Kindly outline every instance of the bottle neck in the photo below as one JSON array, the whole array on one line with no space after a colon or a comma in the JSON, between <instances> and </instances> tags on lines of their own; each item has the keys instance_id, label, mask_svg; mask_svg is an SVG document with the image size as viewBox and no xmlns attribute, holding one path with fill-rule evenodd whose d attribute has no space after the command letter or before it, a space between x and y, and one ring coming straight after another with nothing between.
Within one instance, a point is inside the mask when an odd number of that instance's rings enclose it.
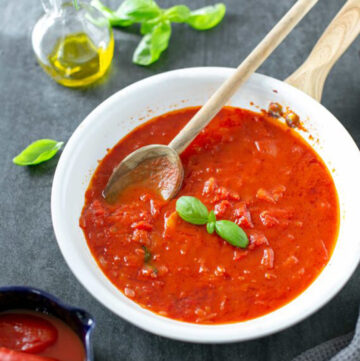
<instances>
[{"instance_id":1,"label":"bottle neck","mask_svg":"<svg viewBox=\"0 0 360 361\"><path fill-rule=\"evenodd\" d=\"M61 8L64 3L73 3L73 0L41 0L43 7L46 13L55 12L55 13L59 13Z\"/></svg>"}]
</instances>

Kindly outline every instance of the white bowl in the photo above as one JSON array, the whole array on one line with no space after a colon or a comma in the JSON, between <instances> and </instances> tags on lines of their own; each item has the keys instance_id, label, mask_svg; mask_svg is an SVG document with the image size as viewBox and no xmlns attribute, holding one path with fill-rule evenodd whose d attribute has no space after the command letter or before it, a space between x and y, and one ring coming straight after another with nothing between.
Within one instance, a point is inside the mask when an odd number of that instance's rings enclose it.
<instances>
[{"instance_id":1,"label":"white bowl","mask_svg":"<svg viewBox=\"0 0 360 361\"><path fill-rule=\"evenodd\" d=\"M256 73L232 98L230 105L256 110L249 102L266 109L270 101L276 101L290 108L299 114L309 132L302 134L323 159L332 172L339 196L341 217L338 241L330 261L318 277L302 294L286 305L264 316L243 322L220 325L201 325L177 321L163 317L141 307L123 295L106 277L97 265L90 252L79 224L79 219L84 202L84 195L90 179L99 161L106 155L106 149L112 147L131 130L153 117L173 109L203 104L219 85L232 74L233 69L208 67L177 70L154 76L138 82L118 92L99 105L78 127L68 142L59 161L53 184L51 205L53 224L59 246L67 263L75 275L87 290L104 305L116 314L139 327L158 335L185 341L208 343L218 343L247 340L267 335L293 325L316 311L333 297L344 285L353 273L360 259L360 238L358 228L360 213L360 153L352 138L332 114L310 97L285 83ZM314 140L309 139L309 134L314 135Z\"/></svg>"}]
</instances>

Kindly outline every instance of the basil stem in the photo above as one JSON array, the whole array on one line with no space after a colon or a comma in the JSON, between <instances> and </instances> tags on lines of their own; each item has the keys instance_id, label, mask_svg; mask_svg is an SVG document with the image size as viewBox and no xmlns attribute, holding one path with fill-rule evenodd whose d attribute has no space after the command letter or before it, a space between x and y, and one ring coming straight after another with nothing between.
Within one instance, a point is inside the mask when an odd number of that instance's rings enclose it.
<instances>
[{"instance_id":1,"label":"basil stem","mask_svg":"<svg viewBox=\"0 0 360 361\"><path fill-rule=\"evenodd\" d=\"M207 232L210 234L214 233L215 229L216 216L213 210L211 210L208 217L208 223L206 224Z\"/></svg>"}]
</instances>

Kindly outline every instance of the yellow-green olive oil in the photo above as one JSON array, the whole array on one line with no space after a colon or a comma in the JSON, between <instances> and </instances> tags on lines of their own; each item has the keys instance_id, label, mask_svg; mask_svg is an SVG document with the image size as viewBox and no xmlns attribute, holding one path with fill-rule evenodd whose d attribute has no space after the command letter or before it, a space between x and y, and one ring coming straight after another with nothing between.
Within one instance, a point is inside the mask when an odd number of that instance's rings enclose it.
<instances>
[{"instance_id":1,"label":"yellow-green olive oil","mask_svg":"<svg viewBox=\"0 0 360 361\"><path fill-rule=\"evenodd\" d=\"M40 63L46 72L56 81L64 86L73 87L79 87L89 85L102 77L106 72L111 64L114 48L114 40L112 34L107 48L97 48L89 37L82 32L68 35L58 40L53 50L48 57L49 64Z\"/></svg>"}]
</instances>

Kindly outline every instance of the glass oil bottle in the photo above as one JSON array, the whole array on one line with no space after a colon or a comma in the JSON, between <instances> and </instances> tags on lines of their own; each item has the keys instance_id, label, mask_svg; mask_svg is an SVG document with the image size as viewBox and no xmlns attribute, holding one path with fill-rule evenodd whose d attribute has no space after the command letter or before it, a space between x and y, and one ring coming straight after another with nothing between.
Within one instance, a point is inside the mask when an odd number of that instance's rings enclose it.
<instances>
[{"instance_id":1,"label":"glass oil bottle","mask_svg":"<svg viewBox=\"0 0 360 361\"><path fill-rule=\"evenodd\" d=\"M109 68L113 57L114 45L113 33L107 19L96 9L88 4L71 0L43 0L45 15L38 21L33 30L32 37L32 44L38 61L47 74L60 84L70 87L79 87L88 85L103 77Z\"/></svg>"}]
</instances>

